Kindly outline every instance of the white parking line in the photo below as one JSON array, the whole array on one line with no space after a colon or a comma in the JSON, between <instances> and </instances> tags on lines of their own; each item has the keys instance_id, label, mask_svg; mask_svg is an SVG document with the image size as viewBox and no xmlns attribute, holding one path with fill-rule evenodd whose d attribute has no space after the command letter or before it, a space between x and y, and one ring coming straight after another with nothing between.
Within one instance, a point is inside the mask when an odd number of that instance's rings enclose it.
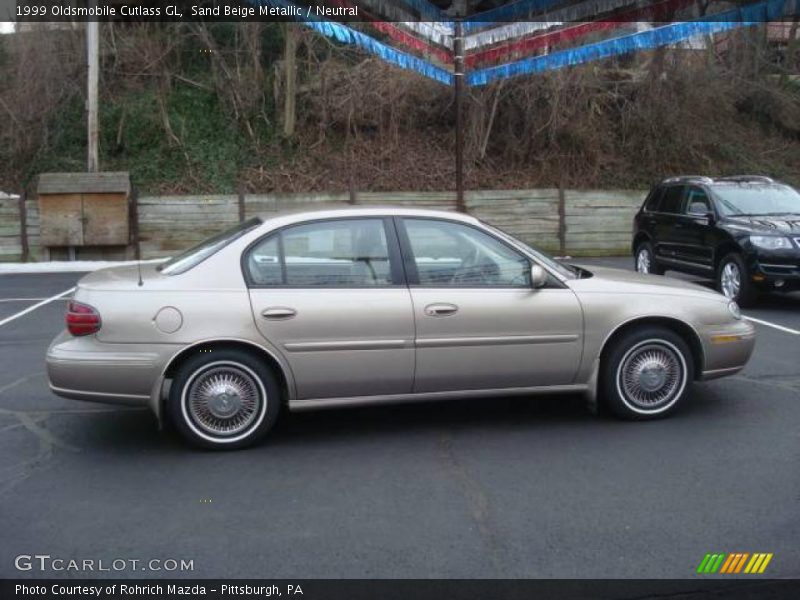
<instances>
[{"instance_id":1,"label":"white parking line","mask_svg":"<svg viewBox=\"0 0 800 600\"><path fill-rule=\"evenodd\" d=\"M23 316L51 302L59 299L71 293L76 289L73 287L49 298L43 300L15 314L0 321L0 327Z\"/></svg>"},{"instance_id":2,"label":"white parking line","mask_svg":"<svg viewBox=\"0 0 800 600\"><path fill-rule=\"evenodd\" d=\"M23 302L34 302L44 300L47 298L39 297L35 298L0 298L0 303Z\"/></svg>"},{"instance_id":3,"label":"white parking line","mask_svg":"<svg viewBox=\"0 0 800 600\"><path fill-rule=\"evenodd\" d=\"M780 325L767 321L746 316L743 316L746 320L782 331L788 333L796 335L800 335L800 331L793 329Z\"/></svg>"}]
</instances>

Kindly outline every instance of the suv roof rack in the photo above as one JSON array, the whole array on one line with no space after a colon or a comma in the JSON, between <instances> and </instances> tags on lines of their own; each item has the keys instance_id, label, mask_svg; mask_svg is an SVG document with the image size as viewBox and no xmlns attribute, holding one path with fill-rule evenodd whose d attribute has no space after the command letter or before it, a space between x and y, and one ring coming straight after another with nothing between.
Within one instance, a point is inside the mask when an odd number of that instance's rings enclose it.
<instances>
[{"instance_id":1,"label":"suv roof rack","mask_svg":"<svg viewBox=\"0 0 800 600\"><path fill-rule=\"evenodd\" d=\"M706 176L694 175L685 175L681 176L675 176L664 179L661 183L674 183L697 182L707 184L711 184L715 181L711 178Z\"/></svg>"},{"instance_id":2,"label":"suv roof rack","mask_svg":"<svg viewBox=\"0 0 800 600\"><path fill-rule=\"evenodd\" d=\"M744 183L748 182L761 183L776 183L771 177L758 175L736 175L734 176L729 176L717 178L716 181L727 182L739 182Z\"/></svg>"}]
</instances>

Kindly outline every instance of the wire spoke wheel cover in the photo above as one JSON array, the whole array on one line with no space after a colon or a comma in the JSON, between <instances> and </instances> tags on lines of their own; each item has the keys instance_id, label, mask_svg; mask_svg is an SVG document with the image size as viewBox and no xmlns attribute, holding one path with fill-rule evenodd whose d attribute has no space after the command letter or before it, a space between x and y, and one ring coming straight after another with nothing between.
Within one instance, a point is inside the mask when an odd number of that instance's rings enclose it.
<instances>
[{"instance_id":1,"label":"wire spoke wheel cover","mask_svg":"<svg viewBox=\"0 0 800 600\"><path fill-rule=\"evenodd\" d=\"M734 299L738 297L741 287L741 274L738 265L734 262L728 262L723 267L720 280L722 293L729 299Z\"/></svg>"},{"instance_id":2,"label":"wire spoke wheel cover","mask_svg":"<svg viewBox=\"0 0 800 600\"><path fill-rule=\"evenodd\" d=\"M183 390L182 407L190 425L206 437L210 436L217 439L236 437L252 429L262 418L267 400L265 391L258 377L246 366L233 362L212 363L197 371L187 382Z\"/></svg>"},{"instance_id":3,"label":"wire spoke wheel cover","mask_svg":"<svg viewBox=\"0 0 800 600\"><path fill-rule=\"evenodd\" d=\"M617 371L617 388L624 402L635 412L650 414L665 411L679 398L687 383L687 369L685 359L680 351L673 345L665 340L652 339L638 343L628 350L620 362Z\"/></svg>"}]
</instances>

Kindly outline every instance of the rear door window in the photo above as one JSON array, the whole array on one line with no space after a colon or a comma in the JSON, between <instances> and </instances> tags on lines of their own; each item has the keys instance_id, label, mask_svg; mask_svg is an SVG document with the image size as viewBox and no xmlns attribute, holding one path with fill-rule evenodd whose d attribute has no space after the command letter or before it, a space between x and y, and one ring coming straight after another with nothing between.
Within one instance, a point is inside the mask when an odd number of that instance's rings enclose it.
<instances>
[{"instance_id":1,"label":"rear door window","mask_svg":"<svg viewBox=\"0 0 800 600\"><path fill-rule=\"evenodd\" d=\"M665 191L659 207L659 212L673 214L680 214L682 211L684 195L684 186L668 186Z\"/></svg>"},{"instance_id":2,"label":"rear door window","mask_svg":"<svg viewBox=\"0 0 800 600\"><path fill-rule=\"evenodd\" d=\"M252 248L247 256L246 264L252 284L260 286L323 287L329 288L344 287L366 287L394 285L395 279L384 222L381 218L322 221L288 227L261 242Z\"/></svg>"}]
</instances>

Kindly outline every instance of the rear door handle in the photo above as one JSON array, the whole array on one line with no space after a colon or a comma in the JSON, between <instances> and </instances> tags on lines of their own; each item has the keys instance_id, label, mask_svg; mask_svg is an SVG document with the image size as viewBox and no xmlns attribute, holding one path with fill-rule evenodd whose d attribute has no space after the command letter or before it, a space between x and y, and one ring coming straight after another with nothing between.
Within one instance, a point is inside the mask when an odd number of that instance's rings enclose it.
<instances>
[{"instance_id":1,"label":"rear door handle","mask_svg":"<svg viewBox=\"0 0 800 600\"><path fill-rule=\"evenodd\" d=\"M425 307L425 315L436 317L449 316L455 314L458 310L457 305L446 303L437 303L435 304L431 304Z\"/></svg>"},{"instance_id":2,"label":"rear door handle","mask_svg":"<svg viewBox=\"0 0 800 600\"><path fill-rule=\"evenodd\" d=\"M292 318L296 316L297 312L296 310L288 307L271 307L261 311L261 316L266 319L273 320L283 320Z\"/></svg>"}]
</instances>

